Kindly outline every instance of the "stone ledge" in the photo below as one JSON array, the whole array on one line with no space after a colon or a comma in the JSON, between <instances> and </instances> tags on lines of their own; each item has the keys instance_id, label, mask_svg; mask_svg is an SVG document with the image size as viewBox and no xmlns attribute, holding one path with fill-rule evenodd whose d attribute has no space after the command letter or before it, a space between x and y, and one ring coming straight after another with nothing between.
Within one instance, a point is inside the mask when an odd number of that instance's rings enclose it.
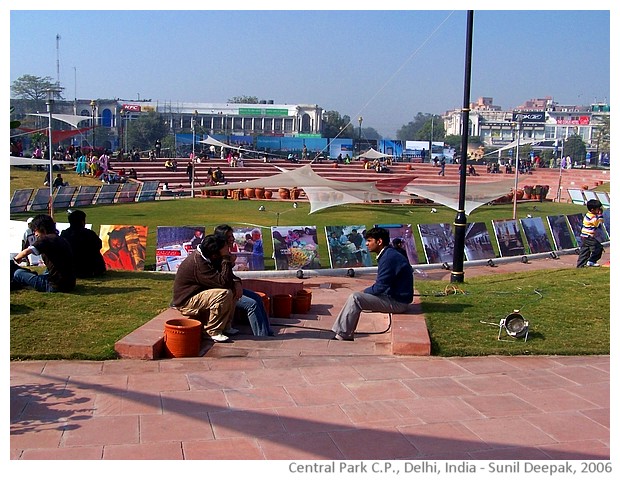
<instances>
[{"instance_id":1,"label":"stone ledge","mask_svg":"<svg viewBox=\"0 0 620 480\"><path fill-rule=\"evenodd\" d=\"M425 319L420 307L419 303L415 303L411 304L407 312L400 314L392 314L392 354L397 355L422 356L429 356L431 352L431 345Z\"/></svg>"}]
</instances>

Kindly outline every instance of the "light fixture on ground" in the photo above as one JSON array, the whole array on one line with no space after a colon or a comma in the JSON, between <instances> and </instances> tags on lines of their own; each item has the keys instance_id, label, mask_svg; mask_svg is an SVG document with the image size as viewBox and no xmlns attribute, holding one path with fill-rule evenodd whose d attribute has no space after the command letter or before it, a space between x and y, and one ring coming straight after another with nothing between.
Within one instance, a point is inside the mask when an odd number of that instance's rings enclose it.
<instances>
[{"instance_id":1,"label":"light fixture on ground","mask_svg":"<svg viewBox=\"0 0 620 480\"><path fill-rule=\"evenodd\" d=\"M280 215L288 212L299 207L297 202L293 202L292 206L293 207L286 210L279 212L281 211L273 211L267 210L265 206L261 204L258 208L258 211L263 212L271 213L275 215L276 215L276 226L279 226L279 221Z\"/></svg>"}]
</instances>

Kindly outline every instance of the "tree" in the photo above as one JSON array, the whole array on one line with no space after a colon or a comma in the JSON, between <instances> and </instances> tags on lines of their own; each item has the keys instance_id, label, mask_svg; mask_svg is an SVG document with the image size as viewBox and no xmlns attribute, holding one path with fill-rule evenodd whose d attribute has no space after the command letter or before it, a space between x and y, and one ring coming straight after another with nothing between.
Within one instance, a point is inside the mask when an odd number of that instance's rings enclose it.
<instances>
[{"instance_id":1,"label":"tree","mask_svg":"<svg viewBox=\"0 0 620 480\"><path fill-rule=\"evenodd\" d=\"M382 137L377 130L372 127L363 127L362 130L362 138L369 140L380 140L383 138Z\"/></svg>"},{"instance_id":2,"label":"tree","mask_svg":"<svg viewBox=\"0 0 620 480\"><path fill-rule=\"evenodd\" d=\"M19 98L39 102L47 99L47 90L51 88L57 88L57 84L49 76L41 77L26 74L21 76L12 83L11 90L15 98ZM59 92L54 95L56 100L62 99L62 95Z\"/></svg>"},{"instance_id":3,"label":"tree","mask_svg":"<svg viewBox=\"0 0 620 480\"><path fill-rule=\"evenodd\" d=\"M564 141L564 148L563 152L565 156L570 156L573 162L580 161L584 161L586 153L586 146L581 136L577 135L572 135Z\"/></svg>"},{"instance_id":4,"label":"tree","mask_svg":"<svg viewBox=\"0 0 620 480\"><path fill-rule=\"evenodd\" d=\"M127 123L127 144L129 149L137 148L141 150L151 149L157 139L161 139L166 136L167 130L165 122L162 116L155 112L150 112L146 115L141 116L137 119Z\"/></svg>"},{"instance_id":5,"label":"tree","mask_svg":"<svg viewBox=\"0 0 620 480\"><path fill-rule=\"evenodd\" d=\"M411 140L426 141L426 140L430 141L432 137L432 141L443 141L445 136L445 130L442 118L438 115L431 115L429 119L426 120L420 129L416 132Z\"/></svg>"},{"instance_id":6,"label":"tree","mask_svg":"<svg viewBox=\"0 0 620 480\"><path fill-rule=\"evenodd\" d=\"M243 104L257 104L260 102L259 101L258 97L254 96L236 96L229 99L228 98L228 103Z\"/></svg>"},{"instance_id":7,"label":"tree","mask_svg":"<svg viewBox=\"0 0 620 480\"><path fill-rule=\"evenodd\" d=\"M430 122L429 125L429 134L426 138L418 139L418 134L423 128L425 124L431 120L435 116L431 114L418 112L414 120L403 126L398 130L396 135L398 139L403 141L408 140L413 140L417 139L430 141ZM442 126L444 122L440 120L434 123L441 123ZM435 138L434 134L432 138Z\"/></svg>"},{"instance_id":8,"label":"tree","mask_svg":"<svg viewBox=\"0 0 620 480\"><path fill-rule=\"evenodd\" d=\"M353 125L351 124L350 117L346 115L341 117L338 111L327 111L325 114L325 119L323 125L323 136L329 138L355 138L354 135Z\"/></svg>"}]
</instances>

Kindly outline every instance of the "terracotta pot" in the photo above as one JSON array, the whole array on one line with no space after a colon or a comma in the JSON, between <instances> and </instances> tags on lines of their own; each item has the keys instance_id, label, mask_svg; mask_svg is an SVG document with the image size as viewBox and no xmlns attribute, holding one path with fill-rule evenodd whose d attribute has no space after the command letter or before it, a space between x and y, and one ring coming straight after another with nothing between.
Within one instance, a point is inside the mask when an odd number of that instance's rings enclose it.
<instances>
[{"instance_id":1,"label":"terracotta pot","mask_svg":"<svg viewBox=\"0 0 620 480\"><path fill-rule=\"evenodd\" d=\"M264 198L267 199L271 199L273 195L273 191L269 190L265 190L264 194Z\"/></svg>"},{"instance_id":2,"label":"terracotta pot","mask_svg":"<svg viewBox=\"0 0 620 480\"><path fill-rule=\"evenodd\" d=\"M302 289L296 293L293 299L292 307L293 313L306 313L310 310L311 306L312 296L312 291L309 289Z\"/></svg>"},{"instance_id":3,"label":"terracotta pot","mask_svg":"<svg viewBox=\"0 0 620 480\"><path fill-rule=\"evenodd\" d=\"M186 357L195 357L199 355L201 344L202 324L200 321L186 318L168 320L165 324L164 337L164 349L167 356L171 358Z\"/></svg>"},{"instance_id":4,"label":"terracotta pot","mask_svg":"<svg viewBox=\"0 0 620 480\"><path fill-rule=\"evenodd\" d=\"M254 192L257 199L264 199L265 197L265 189L263 188L255 188Z\"/></svg>"},{"instance_id":5,"label":"terracotta pot","mask_svg":"<svg viewBox=\"0 0 620 480\"><path fill-rule=\"evenodd\" d=\"M280 188L278 192L281 199L289 199L290 197L290 193L288 189Z\"/></svg>"},{"instance_id":6,"label":"terracotta pot","mask_svg":"<svg viewBox=\"0 0 620 480\"><path fill-rule=\"evenodd\" d=\"M288 294L276 294L271 298L273 316L279 318L289 318L292 311L292 295Z\"/></svg>"},{"instance_id":7,"label":"terracotta pot","mask_svg":"<svg viewBox=\"0 0 620 480\"><path fill-rule=\"evenodd\" d=\"M294 188L290 190L290 198L295 200L299 198L300 194L300 190L295 188Z\"/></svg>"},{"instance_id":8,"label":"terracotta pot","mask_svg":"<svg viewBox=\"0 0 620 480\"><path fill-rule=\"evenodd\" d=\"M412 166L411 164L407 164L406 166L406 170L408 170L408 171L412 170Z\"/></svg>"},{"instance_id":9,"label":"terracotta pot","mask_svg":"<svg viewBox=\"0 0 620 480\"><path fill-rule=\"evenodd\" d=\"M255 198L255 189L253 188L246 188L244 191L245 196L249 198Z\"/></svg>"}]
</instances>

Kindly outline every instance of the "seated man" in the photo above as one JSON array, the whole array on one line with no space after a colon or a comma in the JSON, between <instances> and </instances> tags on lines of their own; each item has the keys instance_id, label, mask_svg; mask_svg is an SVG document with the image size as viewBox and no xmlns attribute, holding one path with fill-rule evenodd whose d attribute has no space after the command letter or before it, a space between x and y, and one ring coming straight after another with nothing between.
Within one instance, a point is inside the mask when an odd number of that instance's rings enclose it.
<instances>
[{"instance_id":1,"label":"seated man","mask_svg":"<svg viewBox=\"0 0 620 480\"><path fill-rule=\"evenodd\" d=\"M70 243L75 261L75 271L77 278L86 278L100 276L106 272L106 266L101 252L102 246L102 242L99 236L93 231L86 227L86 214L80 210L74 210L69 212L68 219L70 227L62 231L60 236Z\"/></svg>"},{"instance_id":2,"label":"seated man","mask_svg":"<svg viewBox=\"0 0 620 480\"><path fill-rule=\"evenodd\" d=\"M36 237L35 242L14 257L14 261L18 264L29 255L33 253L41 256L46 268L45 273L39 274L28 269L11 267L13 283L17 286L29 286L40 292L70 292L75 288L76 280L74 269L74 257L69 243L63 238L58 235L55 222L50 215L41 214L34 217L31 223L31 227Z\"/></svg>"},{"instance_id":3,"label":"seated man","mask_svg":"<svg viewBox=\"0 0 620 480\"><path fill-rule=\"evenodd\" d=\"M401 313L407 310L408 306L413 301L413 270L407 258L396 251L390 244L389 232L383 228L377 227L368 230L365 235L367 251L377 253L378 268L375 283L363 291L351 294L336 319L332 329L335 335L332 339L352 341L362 310L387 313Z\"/></svg>"},{"instance_id":4,"label":"seated man","mask_svg":"<svg viewBox=\"0 0 620 480\"><path fill-rule=\"evenodd\" d=\"M268 314L265 309L262 299L256 292L246 289L242 287L241 279L235 276L235 286L238 290L238 298L236 302L236 307L246 313L254 336L273 336L274 334L269 322ZM232 247L234 241L233 228L226 224L217 226L214 233L225 238L228 243L229 251Z\"/></svg>"},{"instance_id":5,"label":"seated man","mask_svg":"<svg viewBox=\"0 0 620 480\"><path fill-rule=\"evenodd\" d=\"M233 265L226 240L218 235L207 235L196 250L191 252L180 265L176 273L173 288L173 294L172 305L184 315L198 319L202 322L206 332L214 342L228 342L230 338L224 334L238 333L231 326L235 302L237 298L234 293Z\"/></svg>"}]
</instances>

